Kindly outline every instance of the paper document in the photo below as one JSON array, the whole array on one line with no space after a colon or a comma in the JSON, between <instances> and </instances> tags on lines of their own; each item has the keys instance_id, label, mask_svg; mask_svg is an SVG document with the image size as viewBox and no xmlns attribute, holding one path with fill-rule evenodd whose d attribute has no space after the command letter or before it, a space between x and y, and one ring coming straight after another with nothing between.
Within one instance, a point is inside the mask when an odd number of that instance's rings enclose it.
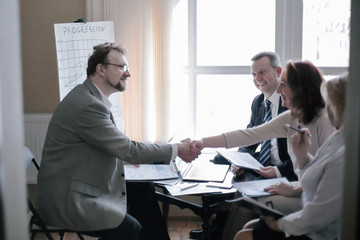
<instances>
[{"instance_id":1,"label":"paper document","mask_svg":"<svg viewBox=\"0 0 360 240\"><path fill-rule=\"evenodd\" d=\"M234 192L237 190L233 189L225 189L212 187L208 187L206 182L199 182L195 183L191 182L180 182L180 183L173 185L165 185L166 188L172 196L191 195L201 194L212 193L227 193Z\"/></svg>"},{"instance_id":2,"label":"paper document","mask_svg":"<svg viewBox=\"0 0 360 240\"><path fill-rule=\"evenodd\" d=\"M210 160L204 161L196 160L190 163L186 163L179 158L176 158L171 164L181 179L185 181L204 181L223 182L227 173L229 169L229 165L215 164L209 161Z\"/></svg>"},{"instance_id":3,"label":"paper document","mask_svg":"<svg viewBox=\"0 0 360 240\"><path fill-rule=\"evenodd\" d=\"M270 215L275 217L276 218L280 218L284 215L282 213L274 209L270 208L263 204L249 197L245 196L239 198L230 200L225 200L228 202L234 202L238 205L251 210L260 215Z\"/></svg>"},{"instance_id":4,"label":"paper document","mask_svg":"<svg viewBox=\"0 0 360 240\"><path fill-rule=\"evenodd\" d=\"M172 167L168 164L141 164L137 166L135 165L130 164L126 164L124 165L125 175L125 179L128 181L149 181L158 180L173 179L177 179L178 175L173 171Z\"/></svg>"},{"instance_id":5,"label":"paper document","mask_svg":"<svg viewBox=\"0 0 360 240\"><path fill-rule=\"evenodd\" d=\"M235 165L239 167L251 169L256 170L260 170L260 167L264 167L263 166L260 162L250 155L251 154L236 151L222 150L216 150L217 152L230 162Z\"/></svg>"},{"instance_id":6,"label":"paper document","mask_svg":"<svg viewBox=\"0 0 360 240\"><path fill-rule=\"evenodd\" d=\"M257 180L251 181L239 182L233 183L234 188L235 188L241 193L250 197L257 197L266 196L273 195L263 190L266 188L272 185L274 185L282 182L291 185L291 183L285 178L273 178L271 179Z\"/></svg>"},{"instance_id":7,"label":"paper document","mask_svg":"<svg viewBox=\"0 0 360 240\"><path fill-rule=\"evenodd\" d=\"M163 185L174 185L182 181L180 178L176 178L178 179L171 179L161 180L157 180L153 181L154 184Z\"/></svg>"},{"instance_id":8,"label":"paper document","mask_svg":"<svg viewBox=\"0 0 360 240\"><path fill-rule=\"evenodd\" d=\"M229 189L233 188L232 182L234 174L230 171L229 170L226 176L224 181L222 182L209 182L205 185L208 187L211 187L225 189Z\"/></svg>"}]
</instances>

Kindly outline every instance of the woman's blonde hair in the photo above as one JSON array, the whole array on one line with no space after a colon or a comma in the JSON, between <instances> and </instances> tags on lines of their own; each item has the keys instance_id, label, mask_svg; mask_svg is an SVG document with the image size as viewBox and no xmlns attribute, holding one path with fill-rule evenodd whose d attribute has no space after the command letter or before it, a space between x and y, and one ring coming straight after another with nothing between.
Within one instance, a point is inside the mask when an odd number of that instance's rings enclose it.
<instances>
[{"instance_id":1,"label":"woman's blonde hair","mask_svg":"<svg viewBox=\"0 0 360 240\"><path fill-rule=\"evenodd\" d=\"M344 119L345 104L346 96L345 97L346 91L346 85L348 76L346 73L345 75L339 76L330 80L326 81L323 82L321 86L321 93L326 103L332 112L333 116L333 123L338 127L343 125Z\"/></svg>"}]
</instances>

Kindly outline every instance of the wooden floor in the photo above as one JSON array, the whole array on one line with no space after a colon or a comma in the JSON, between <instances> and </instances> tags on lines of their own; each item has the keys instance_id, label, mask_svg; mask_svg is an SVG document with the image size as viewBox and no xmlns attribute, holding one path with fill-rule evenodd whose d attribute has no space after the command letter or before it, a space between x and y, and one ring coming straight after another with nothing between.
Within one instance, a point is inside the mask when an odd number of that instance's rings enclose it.
<instances>
[{"instance_id":1,"label":"wooden floor","mask_svg":"<svg viewBox=\"0 0 360 240\"><path fill-rule=\"evenodd\" d=\"M168 230L170 237L171 240L186 240L190 239L189 236L189 232L192 230L196 229L200 229L202 224L201 220L189 219L169 219L168 222Z\"/></svg>"},{"instance_id":2,"label":"wooden floor","mask_svg":"<svg viewBox=\"0 0 360 240\"><path fill-rule=\"evenodd\" d=\"M201 221L195 218L182 218L176 217L178 218L169 218L168 223L168 230L170 237L171 240L186 240L190 239L189 236L189 232L192 230L201 228ZM71 233L67 233L64 238L64 240L78 240L78 238L76 234ZM42 234L37 234L35 238L35 240L46 240L47 238ZM86 236L84 236L85 240L96 240L97 238ZM52 235L55 240L59 240L60 239L58 235L56 234L52 234Z\"/></svg>"}]
</instances>

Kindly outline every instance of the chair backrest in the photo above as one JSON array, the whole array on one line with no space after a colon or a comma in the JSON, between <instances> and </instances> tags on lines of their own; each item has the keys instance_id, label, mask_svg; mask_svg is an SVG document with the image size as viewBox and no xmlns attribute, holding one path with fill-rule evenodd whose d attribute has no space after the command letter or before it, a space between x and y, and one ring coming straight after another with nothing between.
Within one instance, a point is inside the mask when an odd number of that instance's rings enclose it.
<instances>
[{"instance_id":1,"label":"chair backrest","mask_svg":"<svg viewBox=\"0 0 360 240\"><path fill-rule=\"evenodd\" d=\"M41 232L45 234L48 240L53 240L54 238L52 237L51 232L56 232L60 235L60 239L62 240L65 232L72 232L76 233L80 240L84 240L84 239L81 233L75 231L64 229L50 227L46 225L37 212L34 206L29 198L27 199L28 205L28 206L32 215L29 222L29 226L31 233L31 239L34 239L36 233ZM38 172L40 168L40 166L35 157L31 151L28 147L24 146L24 161L26 165L26 170L33 162L33 164ZM38 226L38 229L35 229L34 226Z\"/></svg>"},{"instance_id":2,"label":"chair backrest","mask_svg":"<svg viewBox=\"0 0 360 240\"><path fill-rule=\"evenodd\" d=\"M34 206L28 196L27 202L29 209L32 215L29 222L29 227L32 234L31 240L35 237L35 236L33 232L33 226L34 224L40 227L41 231L45 233L46 237L50 240L54 240L53 239L49 231L39 215L35 209ZM27 170L31 163L35 164L34 165L38 172L39 170L39 165L37 162L35 157L31 151L28 147L24 146L24 162Z\"/></svg>"},{"instance_id":3,"label":"chair backrest","mask_svg":"<svg viewBox=\"0 0 360 240\"><path fill-rule=\"evenodd\" d=\"M31 162L32 162L37 170L38 172L40 168L40 167L38 163L37 162L35 157L31 151L28 147L24 146L24 160L26 168L28 168L29 167Z\"/></svg>"}]
</instances>

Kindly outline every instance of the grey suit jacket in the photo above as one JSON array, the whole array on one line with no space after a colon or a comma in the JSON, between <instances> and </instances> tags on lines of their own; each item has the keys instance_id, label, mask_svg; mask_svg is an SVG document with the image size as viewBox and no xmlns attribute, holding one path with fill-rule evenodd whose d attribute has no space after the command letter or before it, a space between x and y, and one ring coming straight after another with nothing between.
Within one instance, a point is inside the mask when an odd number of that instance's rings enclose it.
<instances>
[{"instance_id":1,"label":"grey suit jacket","mask_svg":"<svg viewBox=\"0 0 360 240\"><path fill-rule=\"evenodd\" d=\"M93 83L88 78L84 83L77 86L64 98L55 111L50 122L43 150L41 166L38 177L38 190L37 207L40 214L47 223L56 226L82 231L90 231L117 227L122 221L126 213L126 191L124 173L123 160L132 163L170 163L172 148L170 144L145 144L132 141L116 128L111 119L109 110L101 100L101 95Z\"/></svg>"}]
</instances>

